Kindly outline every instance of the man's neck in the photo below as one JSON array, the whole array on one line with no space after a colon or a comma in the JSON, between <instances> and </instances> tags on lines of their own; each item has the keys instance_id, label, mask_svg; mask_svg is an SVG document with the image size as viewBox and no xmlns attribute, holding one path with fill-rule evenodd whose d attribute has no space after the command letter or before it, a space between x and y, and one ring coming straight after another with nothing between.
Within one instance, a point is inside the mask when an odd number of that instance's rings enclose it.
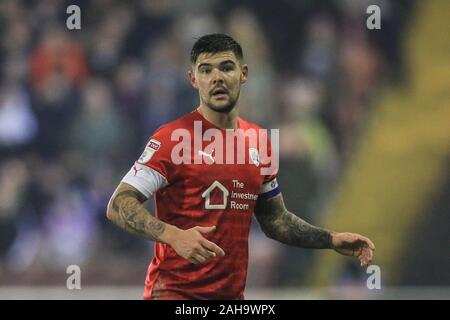
<instances>
[{"instance_id":1,"label":"man's neck","mask_svg":"<svg viewBox=\"0 0 450 320\"><path fill-rule=\"evenodd\" d=\"M218 127L222 129L236 129L238 120L238 111L237 104L230 112L226 113L217 112L202 104L198 108L199 113L209 121Z\"/></svg>"}]
</instances>

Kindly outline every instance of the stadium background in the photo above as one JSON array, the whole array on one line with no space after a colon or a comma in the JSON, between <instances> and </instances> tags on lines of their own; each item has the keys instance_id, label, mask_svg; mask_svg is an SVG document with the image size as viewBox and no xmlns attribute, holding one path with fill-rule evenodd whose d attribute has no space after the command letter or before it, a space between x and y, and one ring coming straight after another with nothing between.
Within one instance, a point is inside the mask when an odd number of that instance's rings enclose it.
<instances>
[{"instance_id":1,"label":"stadium background","mask_svg":"<svg viewBox=\"0 0 450 320\"><path fill-rule=\"evenodd\" d=\"M279 180L289 209L315 224L341 231L354 231L369 236L377 246L374 263L381 267L382 290L366 289L367 274L358 265L357 261L326 251L303 250L285 246L266 238L254 221L251 234L247 298L450 298L450 181L449 177L450 99L448 87L450 72L450 45L448 35L450 2L445 0L421 1L358 0L302 1L298 0L260 1L153 0L145 1L21 1L1 0L0 5L0 298L141 298L146 267L152 256L153 244L131 236L113 226L105 217L105 208L112 191L141 152L148 136L160 125L192 110L197 104L197 94L187 81L189 51L196 37L213 32L227 32L241 42L251 78L242 91L241 116L266 127L280 129L281 165ZM372 3L381 6L381 30L366 29L366 7ZM77 3L81 9L81 30L66 29L66 7ZM81 291L66 290L67 265L81 266Z\"/></svg>"}]
</instances>

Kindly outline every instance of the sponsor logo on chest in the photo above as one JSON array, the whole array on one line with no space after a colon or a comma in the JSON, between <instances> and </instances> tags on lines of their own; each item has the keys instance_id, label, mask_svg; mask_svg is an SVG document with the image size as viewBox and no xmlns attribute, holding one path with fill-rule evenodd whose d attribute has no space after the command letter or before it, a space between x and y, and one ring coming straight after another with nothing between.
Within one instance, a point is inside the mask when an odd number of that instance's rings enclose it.
<instances>
[{"instance_id":1,"label":"sponsor logo on chest","mask_svg":"<svg viewBox=\"0 0 450 320\"><path fill-rule=\"evenodd\" d=\"M258 195L250 192L246 192L245 189L246 188L245 183L240 181L236 179L237 180L232 180L231 190L228 190L223 184L216 180L202 193L202 198L204 198L204 208L210 210L218 209L222 210L226 209L241 210L246 211L250 209L252 202L257 201ZM213 193L216 195L215 199L215 203L212 198Z\"/></svg>"}]
</instances>

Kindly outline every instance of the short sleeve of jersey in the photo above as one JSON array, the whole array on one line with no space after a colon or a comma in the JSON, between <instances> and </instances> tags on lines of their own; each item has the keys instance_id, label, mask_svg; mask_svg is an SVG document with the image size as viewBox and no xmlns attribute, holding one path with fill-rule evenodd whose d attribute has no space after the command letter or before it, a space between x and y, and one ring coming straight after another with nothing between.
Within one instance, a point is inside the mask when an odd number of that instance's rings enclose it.
<instances>
[{"instance_id":1,"label":"short sleeve of jersey","mask_svg":"<svg viewBox=\"0 0 450 320\"><path fill-rule=\"evenodd\" d=\"M135 162L133 166L125 176L123 177L122 182L126 183L132 186L142 193L148 199L154 193L167 185L167 180L157 171L139 163Z\"/></svg>"}]
</instances>

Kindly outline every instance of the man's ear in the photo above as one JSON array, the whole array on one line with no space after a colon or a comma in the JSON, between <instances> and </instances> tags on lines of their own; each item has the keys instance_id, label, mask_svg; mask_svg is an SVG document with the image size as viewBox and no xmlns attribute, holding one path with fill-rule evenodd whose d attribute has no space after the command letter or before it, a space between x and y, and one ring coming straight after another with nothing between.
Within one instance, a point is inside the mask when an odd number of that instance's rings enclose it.
<instances>
[{"instance_id":1,"label":"man's ear","mask_svg":"<svg viewBox=\"0 0 450 320\"><path fill-rule=\"evenodd\" d=\"M191 84L195 89L198 89L198 85L197 85L195 76L194 72L192 68L190 68L188 72L188 77Z\"/></svg>"},{"instance_id":2,"label":"man's ear","mask_svg":"<svg viewBox=\"0 0 450 320\"><path fill-rule=\"evenodd\" d=\"M243 84L248 80L248 72L249 74L248 66L247 64L243 64L241 70L241 78L240 83Z\"/></svg>"}]
</instances>

